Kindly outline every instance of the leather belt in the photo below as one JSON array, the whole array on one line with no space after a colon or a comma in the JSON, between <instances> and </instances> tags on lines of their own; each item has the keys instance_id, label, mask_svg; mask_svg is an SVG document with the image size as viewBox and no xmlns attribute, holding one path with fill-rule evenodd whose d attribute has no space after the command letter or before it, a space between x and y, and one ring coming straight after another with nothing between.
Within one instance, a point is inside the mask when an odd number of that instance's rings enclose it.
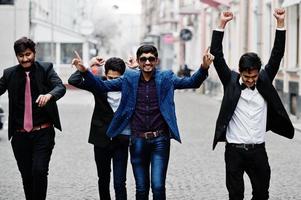
<instances>
[{"instance_id":1,"label":"leather belt","mask_svg":"<svg viewBox=\"0 0 301 200\"><path fill-rule=\"evenodd\" d=\"M32 127L34 128L30 131L29 132L37 131L43 129L51 127L53 124L48 122L49 123L45 123ZM22 129L17 129L16 132L27 132L25 129L21 128Z\"/></svg>"},{"instance_id":2,"label":"leather belt","mask_svg":"<svg viewBox=\"0 0 301 200\"><path fill-rule=\"evenodd\" d=\"M157 131L152 131L146 132L135 134L136 136L142 138L146 139L150 139L158 137L162 135L165 135L166 134L164 130L155 130Z\"/></svg>"},{"instance_id":3,"label":"leather belt","mask_svg":"<svg viewBox=\"0 0 301 200\"><path fill-rule=\"evenodd\" d=\"M250 149L254 149L262 147L265 147L265 143L257 144L242 144L230 143L226 143L226 146L228 146L236 148L248 150Z\"/></svg>"}]
</instances>

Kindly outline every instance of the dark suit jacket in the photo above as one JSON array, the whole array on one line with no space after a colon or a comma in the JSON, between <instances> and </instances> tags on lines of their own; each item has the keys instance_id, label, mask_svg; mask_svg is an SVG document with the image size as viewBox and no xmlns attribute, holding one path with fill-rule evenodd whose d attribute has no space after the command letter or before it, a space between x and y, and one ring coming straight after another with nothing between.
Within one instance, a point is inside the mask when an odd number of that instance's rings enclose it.
<instances>
[{"instance_id":1,"label":"dark suit jacket","mask_svg":"<svg viewBox=\"0 0 301 200\"><path fill-rule=\"evenodd\" d=\"M272 84L272 82L278 71L280 63L284 53L285 45L285 31L277 30L273 47L270 58L266 66L260 71L258 81L257 79L256 87L258 91L267 102L267 122L266 131L270 130L280 135L291 139L294 135L294 128L280 99L277 92ZM225 61L223 56L222 43L224 32L213 31L211 46L211 53L215 56L214 65L224 88L224 94L218 118L216 124L215 134L213 144L213 150L218 142L226 140L226 130L234 112L241 94L241 90L239 81L240 77L239 73L230 70Z\"/></svg>"},{"instance_id":2,"label":"dark suit jacket","mask_svg":"<svg viewBox=\"0 0 301 200\"><path fill-rule=\"evenodd\" d=\"M53 68L53 63L39 62L36 61L34 64L35 69L34 71L37 83L35 84L37 85L39 94L45 94L49 93L54 97L46 104L45 108L47 113L50 117L54 125L57 129L61 130L61 126L56 101L65 95L66 89L61 80ZM15 113L15 109L17 101L16 97L18 92L19 85L17 85L17 81L15 81L18 77L17 73L19 70L23 70L21 65L18 65L11 67L4 70L3 75L0 79L0 96L7 90L8 91L9 105L8 135L10 140L16 128L14 123Z\"/></svg>"},{"instance_id":3,"label":"dark suit jacket","mask_svg":"<svg viewBox=\"0 0 301 200\"><path fill-rule=\"evenodd\" d=\"M107 129L113 117L114 113L112 109L107 100L107 93L96 93L93 89L86 86L81 73L77 70L76 72L72 74L68 80L69 84L81 89L83 89L89 91L93 94L95 102L94 109L91 121L89 138L88 142L97 146L101 147L105 147L110 144L110 139L106 134Z\"/></svg>"}]
</instances>

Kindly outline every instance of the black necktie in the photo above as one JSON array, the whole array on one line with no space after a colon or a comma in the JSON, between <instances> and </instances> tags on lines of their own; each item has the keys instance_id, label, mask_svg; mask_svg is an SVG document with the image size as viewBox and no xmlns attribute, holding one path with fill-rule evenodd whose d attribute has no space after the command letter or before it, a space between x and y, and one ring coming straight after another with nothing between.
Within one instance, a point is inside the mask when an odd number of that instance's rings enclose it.
<instances>
[{"instance_id":1,"label":"black necktie","mask_svg":"<svg viewBox=\"0 0 301 200\"><path fill-rule=\"evenodd\" d=\"M247 88L247 86L243 83L241 83L241 89L243 90ZM256 89L255 88L255 84L251 87L249 88L252 90Z\"/></svg>"}]
</instances>

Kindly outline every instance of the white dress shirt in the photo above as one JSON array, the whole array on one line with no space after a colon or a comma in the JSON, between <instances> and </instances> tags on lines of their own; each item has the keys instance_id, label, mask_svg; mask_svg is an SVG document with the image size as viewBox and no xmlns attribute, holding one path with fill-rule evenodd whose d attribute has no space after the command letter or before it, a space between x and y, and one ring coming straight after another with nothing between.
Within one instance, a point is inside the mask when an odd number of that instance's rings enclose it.
<instances>
[{"instance_id":1,"label":"white dress shirt","mask_svg":"<svg viewBox=\"0 0 301 200\"><path fill-rule=\"evenodd\" d=\"M107 100L111 107L114 113L115 113L117 109L120 104L121 98L121 92L119 91L115 92L108 92L107 95ZM131 135L130 127L129 123L126 127L120 134L125 135Z\"/></svg>"},{"instance_id":2,"label":"white dress shirt","mask_svg":"<svg viewBox=\"0 0 301 200\"><path fill-rule=\"evenodd\" d=\"M247 144L259 144L265 142L265 138L267 118L267 103L261 95L256 88L253 90L247 88L242 91L237 106L227 128L226 135L226 139L228 143Z\"/></svg>"}]
</instances>

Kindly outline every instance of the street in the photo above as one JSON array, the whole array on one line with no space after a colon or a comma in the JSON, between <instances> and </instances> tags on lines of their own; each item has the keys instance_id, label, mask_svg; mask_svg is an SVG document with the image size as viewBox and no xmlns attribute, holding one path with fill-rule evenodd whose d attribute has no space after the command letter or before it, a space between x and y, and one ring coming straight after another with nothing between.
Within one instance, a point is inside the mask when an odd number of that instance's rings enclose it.
<instances>
[{"instance_id":1,"label":"street","mask_svg":"<svg viewBox=\"0 0 301 200\"><path fill-rule=\"evenodd\" d=\"M219 143L213 152L212 146L215 124L221 100L189 91L175 91L176 108L178 123L182 139L182 145L173 139L172 144L166 187L167 199L180 200L227 200L227 192L225 184L224 155L224 143ZM56 143L50 164L48 184L48 200L90 200L99 199L97 187L97 175L93 152L93 146L87 143L91 116L94 104L93 96L84 91L69 89L64 97L58 103L63 132L56 131ZM301 158L301 137L299 132L295 132L295 138L290 140L272 133L267 132L266 146L272 171L270 190L270 200L280 200L301 199ZM19 200L24 199L24 195L20 176L10 144L7 138L7 130L1 130L0 135L0 200ZM135 199L135 188L131 165L128 164L128 179L127 184L129 200ZM251 191L249 179L245 175L245 199L251 199ZM0 98L7 114L7 93ZM110 193L114 196L113 186Z\"/></svg>"}]
</instances>

